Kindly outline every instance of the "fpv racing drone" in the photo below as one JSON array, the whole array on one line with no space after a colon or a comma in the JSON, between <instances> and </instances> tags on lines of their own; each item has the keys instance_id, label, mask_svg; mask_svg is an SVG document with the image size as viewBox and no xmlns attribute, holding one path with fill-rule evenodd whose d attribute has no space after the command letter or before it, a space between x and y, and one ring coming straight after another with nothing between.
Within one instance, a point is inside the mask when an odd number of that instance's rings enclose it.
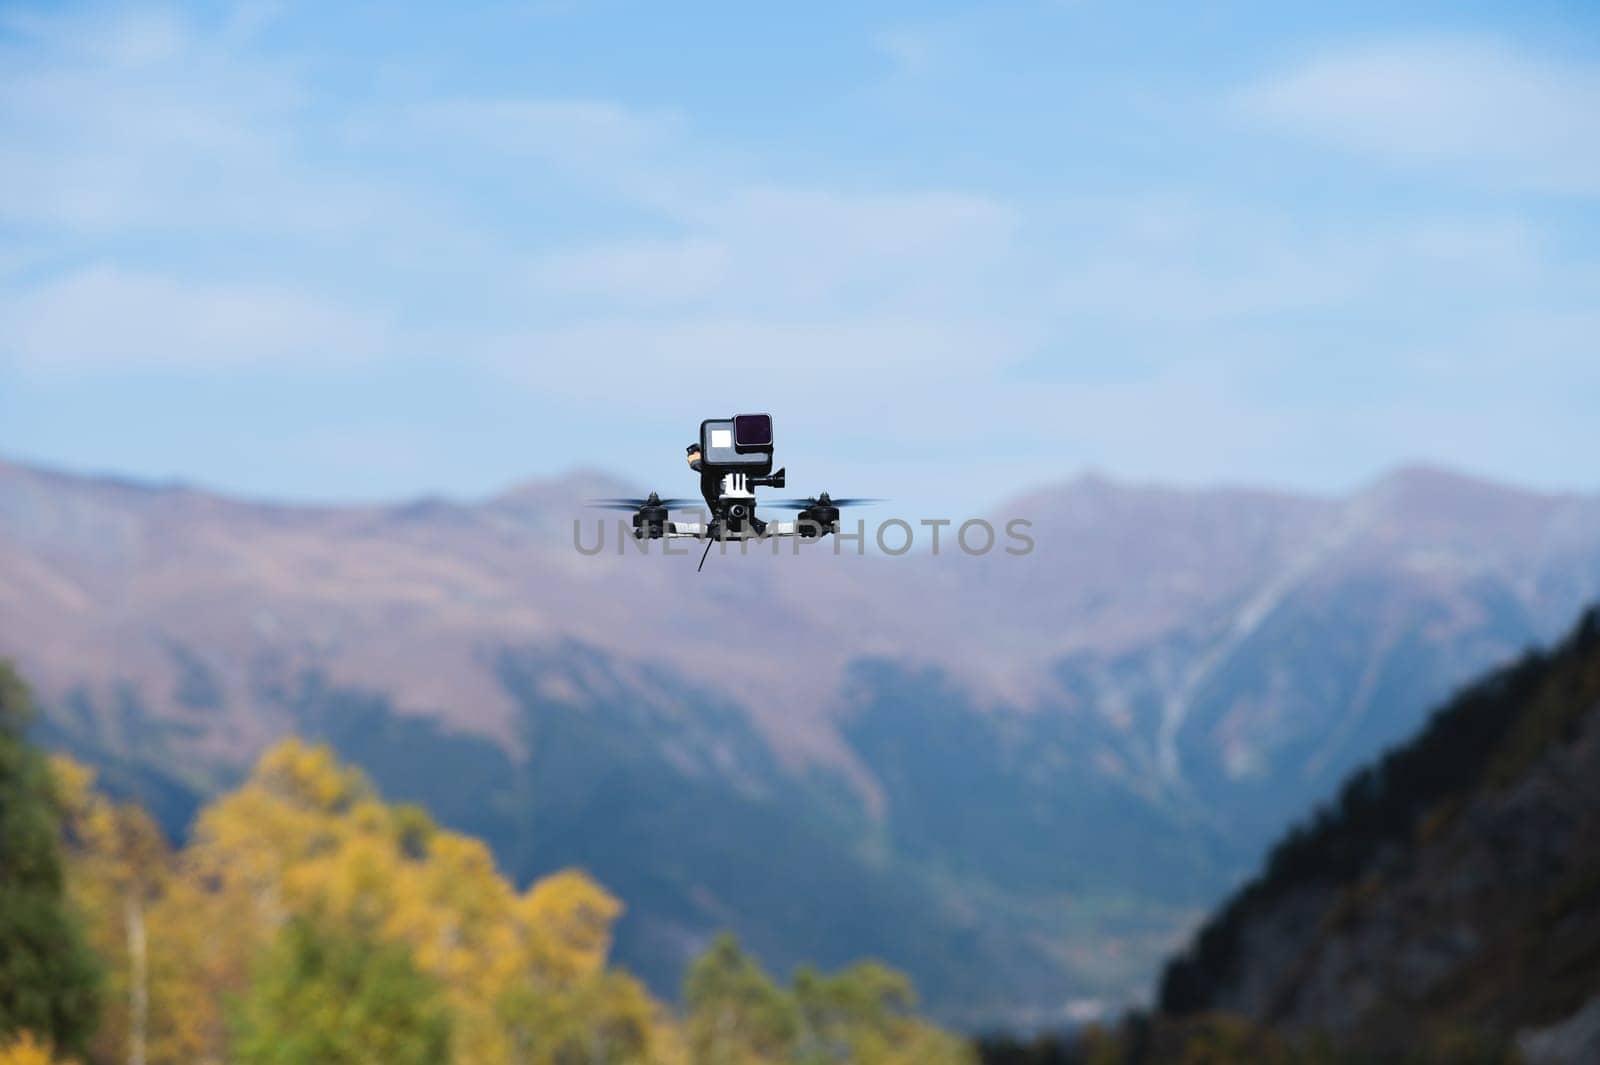
<instances>
[{"instance_id":1,"label":"fpv racing drone","mask_svg":"<svg viewBox=\"0 0 1600 1065\"><path fill-rule=\"evenodd\" d=\"M769 414L746 414L722 419L707 419L701 423L699 441L686 447L688 466L700 476L700 490L710 519L705 523L670 521L669 512L696 506L692 499L664 498L653 492L644 498L609 498L590 501L590 505L632 512L633 538L640 540L691 538L708 540L701 566L712 542L790 536L812 541L837 531L841 508L872 503L875 499L832 497L825 491L809 499L763 500L761 507L797 512L793 520L765 521L757 513L756 488L785 488L785 469L773 470L773 423Z\"/></svg>"}]
</instances>

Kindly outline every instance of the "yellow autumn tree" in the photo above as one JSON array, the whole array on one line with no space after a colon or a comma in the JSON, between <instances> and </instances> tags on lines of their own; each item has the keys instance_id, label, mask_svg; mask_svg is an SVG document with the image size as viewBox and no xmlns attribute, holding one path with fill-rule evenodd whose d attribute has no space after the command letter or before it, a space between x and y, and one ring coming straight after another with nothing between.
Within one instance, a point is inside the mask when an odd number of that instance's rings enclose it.
<instances>
[{"instance_id":1,"label":"yellow autumn tree","mask_svg":"<svg viewBox=\"0 0 1600 1065\"><path fill-rule=\"evenodd\" d=\"M65 1060L54 1057L48 1045L38 1039L30 1031L23 1031L8 1041L0 1044L0 1065L69 1065Z\"/></svg>"},{"instance_id":2,"label":"yellow autumn tree","mask_svg":"<svg viewBox=\"0 0 1600 1065\"><path fill-rule=\"evenodd\" d=\"M156 1065L224 1060L226 1045L221 992L241 984L219 979L213 959L227 915L212 895L183 874L183 866L149 816L136 805L115 803L94 788L94 772L63 756L51 761L63 810L69 896L86 924L89 940L105 967L107 988L99 1025L90 1046L90 1061Z\"/></svg>"},{"instance_id":3,"label":"yellow autumn tree","mask_svg":"<svg viewBox=\"0 0 1600 1065\"><path fill-rule=\"evenodd\" d=\"M289 740L268 751L247 783L203 812L183 862L187 879L205 888L219 940L212 952L218 985L244 989L250 965L290 916L309 915L347 933L370 934L408 948L418 969L444 987L453 1015L452 1058L462 1063L671 1061L677 1042L666 1013L632 977L606 968L612 925L622 910L619 902L583 873L560 873L520 893L500 874L482 841L441 829L415 808L384 804L361 773L340 765L326 748Z\"/></svg>"},{"instance_id":4,"label":"yellow autumn tree","mask_svg":"<svg viewBox=\"0 0 1600 1065\"><path fill-rule=\"evenodd\" d=\"M86 923L91 945L105 965L107 985L99 1025L90 1046L91 1060L128 1062L140 1065L148 1061L194 1059L195 1041L181 1039L172 1028L187 1004L204 991L188 974L185 945L194 938L189 916L168 897L175 885L173 854L155 823L137 805L114 803L95 789L93 771L59 756L52 763L63 811L69 894Z\"/></svg>"},{"instance_id":5,"label":"yellow autumn tree","mask_svg":"<svg viewBox=\"0 0 1600 1065\"><path fill-rule=\"evenodd\" d=\"M914 1015L914 990L905 975L869 962L830 975L802 968L790 988L777 985L730 937L722 936L688 972L688 1015L681 1025L636 979L608 963L621 902L581 871L558 872L518 892L480 840L443 829L417 807L385 803L362 773L340 763L327 748L291 739L267 751L243 785L201 811L185 849L174 854L147 815L96 792L92 772L62 758L53 765L64 812L69 893L107 970L106 1006L90 1052L90 1064L354 1063L449 1060L474 1065L844 1065L970 1065L970 1047ZM0 1065L47 1065L50 1054L36 1041L0 1047Z\"/></svg>"}]
</instances>

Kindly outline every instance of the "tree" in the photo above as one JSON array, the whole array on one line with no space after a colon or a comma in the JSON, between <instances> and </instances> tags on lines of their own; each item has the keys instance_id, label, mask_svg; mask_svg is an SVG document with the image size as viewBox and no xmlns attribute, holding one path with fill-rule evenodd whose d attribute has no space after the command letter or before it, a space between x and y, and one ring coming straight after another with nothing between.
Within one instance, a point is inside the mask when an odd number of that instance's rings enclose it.
<instances>
[{"instance_id":1,"label":"tree","mask_svg":"<svg viewBox=\"0 0 1600 1065\"><path fill-rule=\"evenodd\" d=\"M49 1048L43 1044L30 1032L25 1031L8 1042L0 1043L0 1065L61 1065L58 1059L53 1056Z\"/></svg>"},{"instance_id":2,"label":"tree","mask_svg":"<svg viewBox=\"0 0 1600 1065\"><path fill-rule=\"evenodd\" d=\"M362 774L339 763L328 749L289 739L265 753L248 782L203 810L188 845L175 855L143 812L96 793L89 770L57 758L57 799L65 815L70 895L90 918L90 941L109 965L111 996L90 1059L149 1065L233 1061L253 1065L449 1062L472 1065L968 1065L963 1044L914 1016L915 992L905 975L870 962L828 976L802 968L791 991L780 987L727 935L718 938L687 974L688 1025L680 1025L637 979L608 962L621 902L581 870L558 871L520 892L501 874L484 842L441 828L418 808L385 804Z\"/></svg>"},{"instance_id":3,"label":"tree","mask_svg":"<svg viewBox=\"0 0 1600 1065\"><path fill-rule=\"evenodd\" d=\"M793 992L802 1027L796 1057L804 1065L942 1065L970 1062L971 1050L965 1043L915 1017L916 992L908 975L874 961L864 961L829 976L803 966L795 975Z\"/></svg>"},{"instance_id":4,"label":"tree","mask_svg":"<svg viewBox=\"0 0 1600 1065\"><path fill-rule=\"evenodd\" d=\"M362 774L340 765L328 749L289 739L265 754L247 784L204 810L182 864L211 935L217 985L255 995L248 959L261 952L284 921L311 914L332 932L403 946L415 969L438 985L452 1017L451 1054L460 1065L571 1065L672 1060L677 1044L669 1017L635 979L606 968L612 930L622 904L586 875L573 871L554 874L519 894L500 872L483 841L438 828L417 808L384 804ZM213 1056L225 1056L226 1046L212 1046Z\"/></svg>"},{"instance_id":5,"label":"tree","mask_svg":"<svg viewBox=\"0 0 1600 1065\"><path fill-rule=\"evenodd\" d=\"M661 1008L638 981L627 974L606 968L612 929L623 905L586 874L570 870L544 877L513 902L518 949L510 954L516 967L505 975L497 1004L500 1029L509 1035L511 1060L532 1065L597 1065L670 1059L674 1052Z\"/></svg>"},{"instance_id":6,"label":"tree","mask_svg":"<svg viewBox=\"0 0 1600 1065\"><path fill-rule=\"evenodd\" d=\"M8 665L0 662L0 1040L27 1030L67 1052L81 1055L95 1026L99 1005L99 972L76 920L66 904L60 845L60 809L48 763L24 738L34 712L26 688Z\"/></svg>"},{"instance_id":7,"label":"tree","mask_svg":"<svg viewBox=\"0 0 1600 1065\"><path fill-rule=\"evenodd\" d=\"M204 980L183 978L190 967L182 963L182 946L195 941L187 928L198 912L185 901L174 907L174 856L162 831L136 803L116 803L94 788L94 772L60 754L50 759L61 803L67 862L67 892L88 925L88 941L107 971L99 1028L90 1046L90 1060L138 1065L203 1058L203 1042L181 1032L179 1022L203 997Z\"/></svg>"},{"instance_id":8,"label":"tree","mask_svg":"<svg viewBox=\"0 0 1600 1065\"><path fill-rule=\"evenodd\" d=\"M404 945L329 927L312 919L297 917L284 926L237 1011L234 1058L245 1065L429 1065L449 1059L450 1015L437 984L417 969Z\"/></svg>"},{"instance_id":9,"label":"tree","mask_svg":"<svg viewBox=\"0 0 1600 1065\"><path fill-rule=\"evenodd\" d=\"M916 994L909 977L877 962L862 962L829 976L805 965L796 972L791 991L777 986L754 959L745 954L731 935L724 932L690 968L685 988L689 1044L693 1061L713 1065L972 1065L972 1049L964 1042L915 1016Z\"/></svg>"},{"instance_id":10,"label":"tree","mask_svg":"<svg viewBox=\"0 0 1600 1065\"><path fill-rule=\"evenodd\" d=\"M501 1026L509 1035L510 1059L524 1065L607 1065L671 1059L669 1043L660 1033L659 1008L642 985L624 973L609 971L595 974L569 986L552 987L524 980L503 993L497 1011Z\"/></svg>"},{"instance_id":11,"label":"tree","mask_svg":"<svg viewBox=\"0 0 1600 1065\"><path fill-rule=\"evenodd\" d=\"M731 933L724 933L690 966L685 985L685 1003L689 1011L689 1041L692 1059L705 1065L749 1065L790 1060L799 1021L792 1001L741 948Z\"/></svg>"}]
</instances>

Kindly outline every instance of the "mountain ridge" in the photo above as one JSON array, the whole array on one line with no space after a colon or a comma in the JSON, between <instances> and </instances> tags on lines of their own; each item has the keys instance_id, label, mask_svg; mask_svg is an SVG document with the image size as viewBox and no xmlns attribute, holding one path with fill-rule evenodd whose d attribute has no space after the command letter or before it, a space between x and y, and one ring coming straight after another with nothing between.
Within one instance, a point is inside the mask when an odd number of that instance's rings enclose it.
<instances>
[{"instance_id":1,"label":"mountain ridge","mask_svg":"<svg viewBox=\"0 0 1600 1065\"><path fill-rule=\"evenodd\" d=\"M672 951L729 922L774 965L858 956L863 948L816 930L786 938L773 922L804 884L753 880L771 838L793 838L830 871L832 899L860 898L863 911L897 914L895 930L843 923L901 965L904 951L938 972L906 963L941 1014L975 1024L1024 1014L1037 1023L1080 1009L1083 998L1129 998L1207 904L1239 878L1268 840L1347 769L1409 731L1422 709L1475 671L1553 637L1600 587L1600 497L1517 494L1518 505L1483 506L1473 479L1402 471L1376 497L1302 498L1264 490L1123 488L1103 479L1019 500L1039 543L1030 555L863 557L822 544L796 556L733 552L694 574L692 559L574 551L571 525L588 497L622 491L578 474L528 482L482 499L304 507L222 500L191 488L138 489L0 462L0 653L15 657L39 694L53 742L80 752L180 823L187 795L210 795L277 736L309 728L341 736L341 755L368 767L390 794L427 803L491 842L513 876L539 873L545 856L584 860L636 900L618 947L659 989L677 978ZM527 777L551 741L616 788L611 796ZM468 801L475 775L424 775L401 741L436 747L496 783L488 809ZM699 871L675 866L647 827L703 835ZM1000 968L968 978L956 961L966 951ZM1144 825L1147 853L1103 828ZM1004 838L1035 857L1020 863L986 844ZM726 833L708 827L722 809L746 811ZM637 844L595 850L585 831Z\"/></svg>"},{"instance_id":2,"label":"mountain ridge","mask_svg":"<svg viewBox=\"0 0 1600 1065\"><path fill-rule=\"evenodd\" d=\"M996 514L1032 498L1072 492L1106 490L1167 495L1210 495L1296 499L1309 502L1332 502L1395 488L1410 490L1435 486L1548 501L1583 500L1600 496L1600 487L1592 489L1532 487L1509 479L1424 460L1404 460L1384 468L1343 491L1305 488L1273 482L1229 479L1193 481L1122 475L1094 467L1064 477L1016 487L986 511ZM134 475L103 467L89 468L0 453L0 471L145 493L187 493L250 506L316 509L402 507L414 503L439 502L462 506L480 505L572 486L574 496L598 484L604 490L641 491L639 485L609 469L579 463L554 472L518 478L499 487L472 493L426 490L378 497L307 499L235 489L181 476Z\"/></svg>"}]
</instances>

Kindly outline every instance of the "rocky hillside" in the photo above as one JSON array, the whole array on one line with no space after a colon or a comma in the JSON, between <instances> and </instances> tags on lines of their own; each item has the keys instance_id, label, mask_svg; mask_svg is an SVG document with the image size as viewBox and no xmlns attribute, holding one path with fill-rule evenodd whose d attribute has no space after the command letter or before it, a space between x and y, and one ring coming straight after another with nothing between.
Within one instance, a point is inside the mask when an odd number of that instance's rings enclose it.
<instances>
[{"instance_id":1,"label":"rocky hillside","mask_svg":"<svg viewBox=\"0 0 1600 1065\"><path fill-rule=\"evenodd\" d=\"M1419 736L1350 778L1338 800L1275 847L1264 874L1237 894L1200 933L1192 949L1168 968L1161 989L1161 1009L1169 1014L1228 1011L1286 1031L1322 1030L1374 1052L1393 1053L1446 1046L1516 1047L1527 1062L1600 1060L1600 610L1589 612L1565 642L1549 654L1531 654L1465 690L1436 713Z\"/></svg>"},{"instance_id":2,"label":"rocky hillside","mask_svg":"<svg viewBox=\"0 0 1600 1065\"><path fill-rule=\"evenodd\" d=\"M486 838L519 883L579 863L630 900L618 933L618 956L665 992L717 928L733 928L774 970L876 954L912 972L940 1017L969 1025L1049 1023L1139 995L1188 927L1253 866L1267 842L1352 768L1418 727L1422 709L1475 673L1556 636L1600 589L1600 499L1532 493L1431 469L1402 469L1343 499L1238 489L1185 490L1081 477L1014 500L993 517L1031 519L1037 548L1025 557L944 552L937 556L715 554L702 575L690 556L580 555L571 544L583 498L627 490L595 473L527 484L482 501L312 508L241 501L186 487L77 476L0 463L0 646L40 693L46 740L98 766L108 786L136 795L175 833L278 736L322 737L397 799L423 802L449 826Z\"/></svg>"}]
</instances>

